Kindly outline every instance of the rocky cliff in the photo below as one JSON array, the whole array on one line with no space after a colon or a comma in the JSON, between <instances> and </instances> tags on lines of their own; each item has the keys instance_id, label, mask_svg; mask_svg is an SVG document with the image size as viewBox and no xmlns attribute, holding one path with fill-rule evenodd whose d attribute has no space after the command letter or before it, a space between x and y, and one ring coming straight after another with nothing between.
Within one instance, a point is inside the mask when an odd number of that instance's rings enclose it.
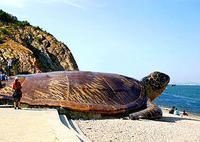
<instances>
[{"instance_id":1,"label":"rocky cliff","mask_svg":"<svg viewBox=\"0 0 200 142\"><path fill-rule=\"evenodd\" d=\"M31 26L27 21L18 21L17 18L0 10L0 59L1 67L5 69L9 58L12 58L13 62L13 67L12 69L13 75L21 73L33 73L53 71L64 70L78 70L78 67L74 58L68 47L64 44L60 42L54 37L50 34L42 30L38 27Z\"/></svg>"}]
</instances>

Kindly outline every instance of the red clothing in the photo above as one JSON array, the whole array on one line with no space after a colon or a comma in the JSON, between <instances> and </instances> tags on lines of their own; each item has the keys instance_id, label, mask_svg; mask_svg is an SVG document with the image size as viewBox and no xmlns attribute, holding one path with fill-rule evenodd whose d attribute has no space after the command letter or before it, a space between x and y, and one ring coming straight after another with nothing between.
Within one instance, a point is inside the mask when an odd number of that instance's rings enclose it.
<instances>
[{"instance_id":1,"label":"red clothing","mask_svg":"<svg viewBox=\"0 0 200 142\"><path fill-rule=\"evenodd\" d=\"M183 115L189 115L185 112L183 112Z\"/></svg>"},{"instance_id":2,"label":"red clothing","mask_svg":"<svg viewBox=\"0 0 200 142\"><path fill-rule=\"evenodd\" d=\"M23 88L21 87L21 83L19 82L14 82L13 85L13 89L15 90Z\"/></svg>"}]
</instances>

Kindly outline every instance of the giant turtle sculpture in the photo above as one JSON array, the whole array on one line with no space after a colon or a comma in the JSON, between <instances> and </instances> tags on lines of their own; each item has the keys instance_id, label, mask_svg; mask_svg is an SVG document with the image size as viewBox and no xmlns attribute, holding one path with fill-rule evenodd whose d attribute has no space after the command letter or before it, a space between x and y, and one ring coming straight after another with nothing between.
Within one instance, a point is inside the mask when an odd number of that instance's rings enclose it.
<instances>
[{"instance_id":1,"label":"giant turtle sculpture","mask_svg":"<svg viewBox=\"0 0 200 142\"><path fill-rule=\"evenodd\" d=\"M133 119L138 118L153 119L162 118L162 112L160 108L155 105L152 101L158 97L164 90L169 82L169 76L163 73L158 72L154 72L149 75L145 77L140 81L124 76L116 74L100 73L94 72L72 71L63 71L61 72L56 72L42 73L27 75L22 75L18 76L21 82L23 95L21 102L31 105L37 106L51 106L67 108L71 110L76 111L90 112L104 114L108 115L125 114L129 114L129 118ZM10 99L13 93L12 86L15 77L11 77L6 83L4 88L0 89L0 99Z\"/></svg>"}]
</instances>

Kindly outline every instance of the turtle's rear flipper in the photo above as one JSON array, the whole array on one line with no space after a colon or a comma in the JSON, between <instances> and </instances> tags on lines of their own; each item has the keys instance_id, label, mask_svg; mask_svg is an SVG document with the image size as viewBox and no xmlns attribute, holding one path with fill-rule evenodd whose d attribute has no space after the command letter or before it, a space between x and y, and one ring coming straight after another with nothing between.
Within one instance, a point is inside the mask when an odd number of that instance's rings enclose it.
<instances>
[{"instance_id":1,"label":"turtle's rear flipper","mask_svg":"<svg viewBox=\"0 0 200 142\"><path fill-rule=\"evenodd\" d=\"M132 120L143 119L160 119L162 116L162 110L155 104L149 100L148 100L147 104L147 108L138 112L136 112L129 114L129 118Z\"/></svg>"}]
</instances>

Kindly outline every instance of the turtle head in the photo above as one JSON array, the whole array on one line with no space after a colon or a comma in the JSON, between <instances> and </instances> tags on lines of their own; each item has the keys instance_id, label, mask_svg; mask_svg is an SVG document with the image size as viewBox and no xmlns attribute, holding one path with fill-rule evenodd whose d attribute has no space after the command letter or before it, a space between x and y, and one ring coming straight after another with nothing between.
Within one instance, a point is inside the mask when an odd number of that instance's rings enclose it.
<instances>
[{"instance_id":1,"label":"turtle head","mask_svg":"<svg viewBox=\"0 0 200 142\"><path fill-rule=\"evenodd\" d=\"M145 89L146 93L148 97L151 101L155 100L158 96L159 97L164 90L168 84L170 80L170 77L167 75L163 73L159 72L154 72L149 75L143 78L142 81L141 81Z\"/></svg>"}]
</instances>

